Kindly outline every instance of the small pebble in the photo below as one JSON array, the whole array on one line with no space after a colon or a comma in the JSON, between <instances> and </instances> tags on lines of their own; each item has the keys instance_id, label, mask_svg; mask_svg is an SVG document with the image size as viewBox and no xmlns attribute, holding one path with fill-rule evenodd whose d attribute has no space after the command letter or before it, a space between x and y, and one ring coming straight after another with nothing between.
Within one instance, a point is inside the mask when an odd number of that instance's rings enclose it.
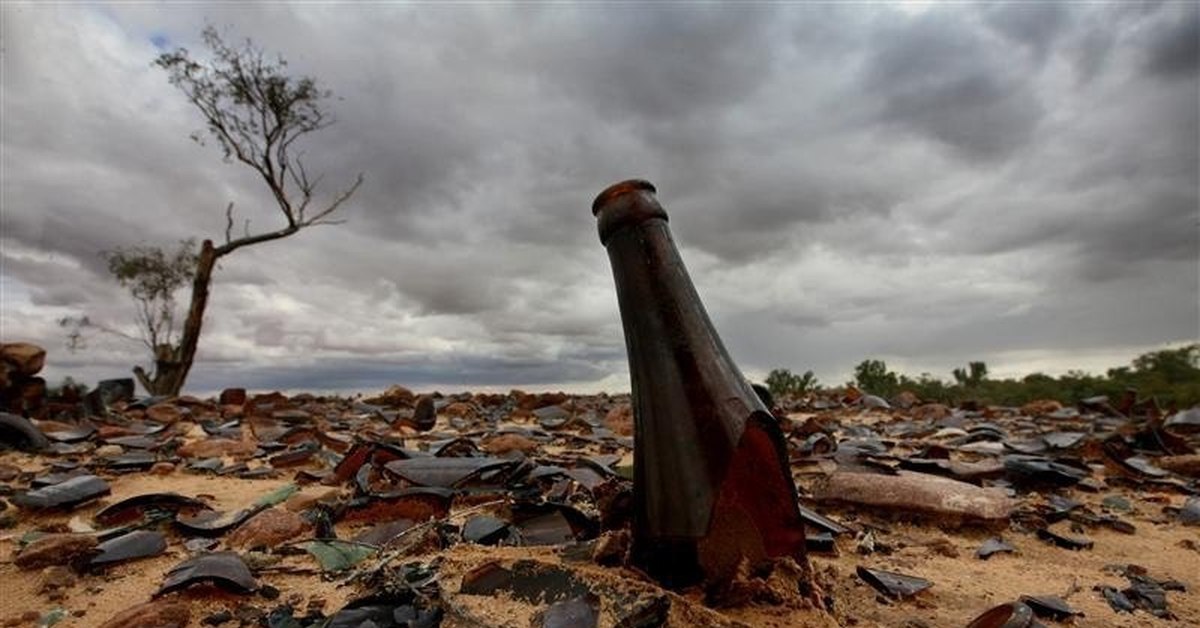
<instances>
[{"instance_id":1,"label":"small pebble","mask_svg":"<svg viewBox=\"0 0 1200 628\"><path fill-rule=\"evenodd\" d=\"M151 466L149 470L150 475L163 476L173 473L175 469L175 465L169 462L161 461Z\"/></svg>"}]
</instances>

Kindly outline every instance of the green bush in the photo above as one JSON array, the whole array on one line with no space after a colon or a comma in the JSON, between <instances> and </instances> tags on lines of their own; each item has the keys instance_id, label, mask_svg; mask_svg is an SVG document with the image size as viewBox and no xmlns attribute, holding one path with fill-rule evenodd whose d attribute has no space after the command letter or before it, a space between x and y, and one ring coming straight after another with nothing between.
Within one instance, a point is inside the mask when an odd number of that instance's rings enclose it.
<instances>
[{"instance_id":1,"label":"green bush","mask_svg":"<svg viewBox=\"0 0 1200 628\"><path fill-rule=\"evenodd\" d=\"M939 402L953 405L969 400L992 405L1018 406L1038 399L1053 399L1072 406L1085 398L1103 395L1116 402L1128 389L1135 389L1141 399L1154 398L1165 408L1183 409L1200 404L1200 342L1181 347L1145 353L1132 360L1130 366L1111 368L1102 376L1074 370L1058 377L1035 372L1020 379L989 379L986 362L978 361L952 371L953 382L946 382L926 372L915 378L890 371L882 360L868 359L856 365L853 385L868 393L890 398L902 391L911 391L924 402ZM766 382L774 395L796 391L801 378L784 369L775 369Z\"/></svg>"}]
</instances>

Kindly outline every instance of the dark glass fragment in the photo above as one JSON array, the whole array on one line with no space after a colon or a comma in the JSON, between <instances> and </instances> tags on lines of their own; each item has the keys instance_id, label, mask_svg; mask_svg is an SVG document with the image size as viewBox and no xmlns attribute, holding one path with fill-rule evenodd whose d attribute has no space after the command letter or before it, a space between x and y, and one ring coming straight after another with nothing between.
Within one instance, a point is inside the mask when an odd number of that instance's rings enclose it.
<instances>
[{"instance_id":1,"label":"dark glass fragment","mask_svg":"<svg viewBox=\"0 0 1200 628\"><path fill-rule=\"evenodd\" d=\"M466 541L483 545L495 545L504 540L508 535L508 523L488 515L477 515L468 519L464 524L462 531L462 537Z\"/></svg>"},{"instance_id":2,"label":"dark glass fragment","mask_svg":"<svg viewBox=\"0 0 1200 628\"><path fill-rule=\"evenodd\" d=\"M396 460L388 463L384 466L388 471L418 486L427 486L448 488L460 486L480 478L485 473L510 469L516 465L516 461L498 458L433 457Z\"/></svg>"},{"instance_id":3,"label":"dark glass fragment","mask_svg":"<svg viewBox=\"0 0 1200 628\"><path fill-rule=\"evenodd\" d=\"M340 514L341 521L349 522L371 522L407 519L418 522L442 518L448 515L454 491L430 487L419 487L396 491L391 493L369 495L356 498L345 505Z\"/></svg>"},{"instance_id":4,"label":"dark glass fragment","mask_svg":"<svg viewBox=\"0 0 1200 628\"><path fill-rule=\"evenodd\" d=\"M71 509L111 493L111 488L105 480L93 475L81 475L66 480L62 482L10 497L12 503L23 508L34 510L59 509Z\"/></svg>"},{"instance_id":5,"label":"dark glass fragment","mask_svg":"<svg viewBox=\"0 0 1200 628\"><path fill-rule=\"evenodd\" d=\"M383 547L402 534L417 524L413 520L400 519L378 524L356 536L353 540L358 543L379 547Z\"/></svg>"},{"instance_id":6,"label":"dark glass fragment","mask_svg":"<svg viewBox=\"0 0 1200 628\"><path fill-rule=\"evenodd\" d=\"M1005 470L1010 481L1017 485L1034 486L1041 485L1057 487L1064 487L1071 486L1090 476L1088 471L1040 457L1020 455L1010 455L1004 457Z\"/></svg>"},{"instance_id":7,"label":"dark glass fragment","mask_svg":"<svg viewBox=\"0 0 1200 628\"><path fill-rule=\"evenodd\" d=\"M1018 600L1029 606L1037 616L1058 621L1063 621L1080 613L1075 610L1063 599L1057 596L1049 595L1032 596L1023 594Z\"/></svg>"},{"instance_id":8,"label":"dark glass fragment","mask_svg":"<svg viewBox=\"0 0 1200 628\"><path fill-rule=\"evenodd\" d=\"M799 513L805 524L813 526L835 535L846 534L850 529L802 505L798 505Z\"/></svg>"},{"instance_id":9,"label":"dark glass fragment","mask_svg":"<svg viewBox=\"0 0 1200 628\"><path fill-rule=\"evenodd\" d=\"M210 510L203 511L194 515L181 515L176 517L174 524L187 534L210 537L220 536L234 529L265 508L261 506L239 510L231 513L222 513Z\"/></svg>"},{"instance_id":10,"label":"dark glass fragment","mask_svg":"<svg viewBox=\"0 0 1200 628\"><path fill-rule=\"evenodd\" d=\"M0 445L24 451L36 452L45 450L50 447L50 443L46 436L27 418L5 412L0 412Z\"/></svg>"},{"instance_id":11,"label":"dark glass fragment","mask_svg":"<svg viewBox=\"0 0 1200 628\"><path fill-rule=\"evenodd\" d=\"M97 431L95 427L92 423L83 423L69 430L45 432L45 436L51 441L67 443L72 443L86 440Z\"/></svg>"},{"instance_id":12,"label":"dark glass fragment","mask_svg":"<svg viewBox=\"0 0 1200 628\"><path fill-rule=\"evenodd\" d=\"M1060 534L1045 528L1041 528L1036 531L1038 538L1063 548L1073 550L1080 550L1093 548L1094 542L1085 538L1068 536Z\"/></svg>"},{"instance_id":13,"label":"dark glass fragment","mask_svg":"<svg viewBox=\"0 0 1200 628\"><path fill-rule=\"evenodd\" d=\"M530 603L553 602L590 595L592 591L569 570L529 560L517 560L509 570L496 562L485 563L464 575L459 593L477 595L493 595L501 591L510 592L513 598Z\"/></svg>"},{"instance_id":14,"label":"dark glass fragment","mask_svg":"<svg viewBox=\"0 0 1200 628\"><path fill-rule=\"evenodd\" d=\"M147 511L161 511L175 513L184 512L193 514L209 509L206 503L199 500L174 493L151 493L131 497L105 507L96 513L93 518L98 523L105 526L112 526L125 524L142 518Z\"/></svg>"},{"instance_id":15,"label":"dark glass fragment","mask_svg":"<svg viewBox=\"0 0 1200 628\"><path fill-rule=\"evenodd\" d=\"M557 602L550 606L541 613L538 623L542 628L593 628L598 627L600 603L599 599L594 593L583 596Z\"/></svg>"},{"instance_id":16,"label":"dark glass fragment","mask_svg":"<svg viewBox=\"0 0 1200 628\"><path fill-rule=\"evenodd\" d=\"M990 609L977 617L968 624L966 628L1029 628L1033 623L1034 611L1028 606L1020 602L1014 602L997 606Z\"/></svg>"},{"instance_id":17,"label":"dark glass fragment","mask_svg":"<svg viewBox=\"0 0 1200 628\"><path fill-rule=\"evenodd\" d=\"M858 576L878 591L883 594L894 599L900 599L912 596L932 586L932 582L923 578L892 572L867 568L860 565L855 569Z\"/></svg>"},{"instance_id":18,"label":"dark glass fragment","mask_svg":"<svg viewBox=\"0 0 1200 628\"><path fill-rule=\"evenodd\" d=\"M834 536L828 532L823 531L819 532L806 534L806 550L810 552L827 553L831 553L836 551L836 546Z\"/></svg>"},{"instance_id":19,"label":"dark glass fragment","mask_svg":"<svg viewBox=\"0 0 1200 628\"><path fill-rule=\"evenodd\" d=\"M249 593L257 590L258 585L249 569L237 553L228 551L202 554L178 564L169 571L161 587L153 596L157 597L202 582L211 583L237 593Z\"/></svg>"},{"instance_id":20,"label":"dark glass fragment","mask_svg":"<svg viewBox=\"0 0 1200 628\"><path fill-rule=\"evenodd\" d=\"M1105 599L1113 610L1119 612L1128 612L1132 613L1137 608L1124 593L1112 586L1104 585L1097 587Z\"/></svg>"},{"instance_id":21,"label":"dark glass fragment","mask_svg":"<svg viewBox=\"0 0 1200 628\"><path fill-rule=\"evenodd\" d=\"M166 551L167 543L164 535L160 532L147 530L136 530L100 543L97 549L100 553L91 560L89 565L95 567L109 565L136 559L160 555Z\"/></svg>"},{"instance_id":22,"label":"dark glass fragment","mask_svg":"<svg viewBox=\"0 0 1200 628\"><path fill-rule=\"evenodd\" d=\"M1015 552L1016 548L999 537L994 537L985 541L979 548L976 553L977 557L985 560L994 554L1004 552Z\"/></svg>"}]
</instances>

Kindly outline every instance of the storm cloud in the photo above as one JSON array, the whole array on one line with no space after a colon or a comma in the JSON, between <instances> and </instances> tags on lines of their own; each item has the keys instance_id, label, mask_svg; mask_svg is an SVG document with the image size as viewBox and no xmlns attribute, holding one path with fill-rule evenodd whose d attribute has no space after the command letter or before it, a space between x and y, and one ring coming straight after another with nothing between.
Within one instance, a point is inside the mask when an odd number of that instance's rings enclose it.
<instances>
[{"instance_id":1,"label":"storm cloud","mask_svg":"<svg viewBox=\"0 0 1200 628\"><path fill-rule=\"evenodd\" d=\"M210 391L229 385L296 390L373 390L396 382L424 389L547 387L620 390L628 385L622 334L608 262L589 211L593 196L612 182L636 176L654 181L693 279L733 356L752 377L776 367L815 371L825 383L840 383L864 357L943 377L969 360L986 360L997 375L1117 366L1143 351L1200 338L1200 15L1194 3L907 5L570 5L50 4L7 2L0 7L4 45L0 133L0 336L40 343L50 349L48 379L121 376L146 356L140 344L99 333L82 352L66 352L59 318L85 315L133 335L132 306L105 269L100 250L224 235L226 204L234 203L236 224L264 231L281 223L265 190L245 167L223 162L217 147L188 140L203 123L151 61L176 46L204 55L199 31L211 23L232 42L248 37L333 91L334 126L303 140L306 161L327 199L362 174L366 183L338 215L347 221L239 252L221 260L190 390Z\"/></svg>"}]
</instances>

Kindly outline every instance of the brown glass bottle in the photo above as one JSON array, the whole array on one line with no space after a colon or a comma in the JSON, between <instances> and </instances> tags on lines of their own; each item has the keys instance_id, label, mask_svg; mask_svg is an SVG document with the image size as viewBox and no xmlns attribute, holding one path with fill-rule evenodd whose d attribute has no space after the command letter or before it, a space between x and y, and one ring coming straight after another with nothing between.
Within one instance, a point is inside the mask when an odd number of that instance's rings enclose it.
<instances>
[{"instance_id":1,"label":"brown glass bottle","mask_svg":"<svg viewBox=\"0 0 1200 628\"><path fill-rule=\"evenodd\" d=\"M783 437L778 426L727 353L698 296L673 241L666 214L657 201L654 187L647 181L633 180L610 186L592 203L602 243L607 249L614 275L629 360L635 421L633 561L669 587L722 580L745 558L752 564L768 557L804 557L804 535Z\"/></svg>"}]
</instances>

